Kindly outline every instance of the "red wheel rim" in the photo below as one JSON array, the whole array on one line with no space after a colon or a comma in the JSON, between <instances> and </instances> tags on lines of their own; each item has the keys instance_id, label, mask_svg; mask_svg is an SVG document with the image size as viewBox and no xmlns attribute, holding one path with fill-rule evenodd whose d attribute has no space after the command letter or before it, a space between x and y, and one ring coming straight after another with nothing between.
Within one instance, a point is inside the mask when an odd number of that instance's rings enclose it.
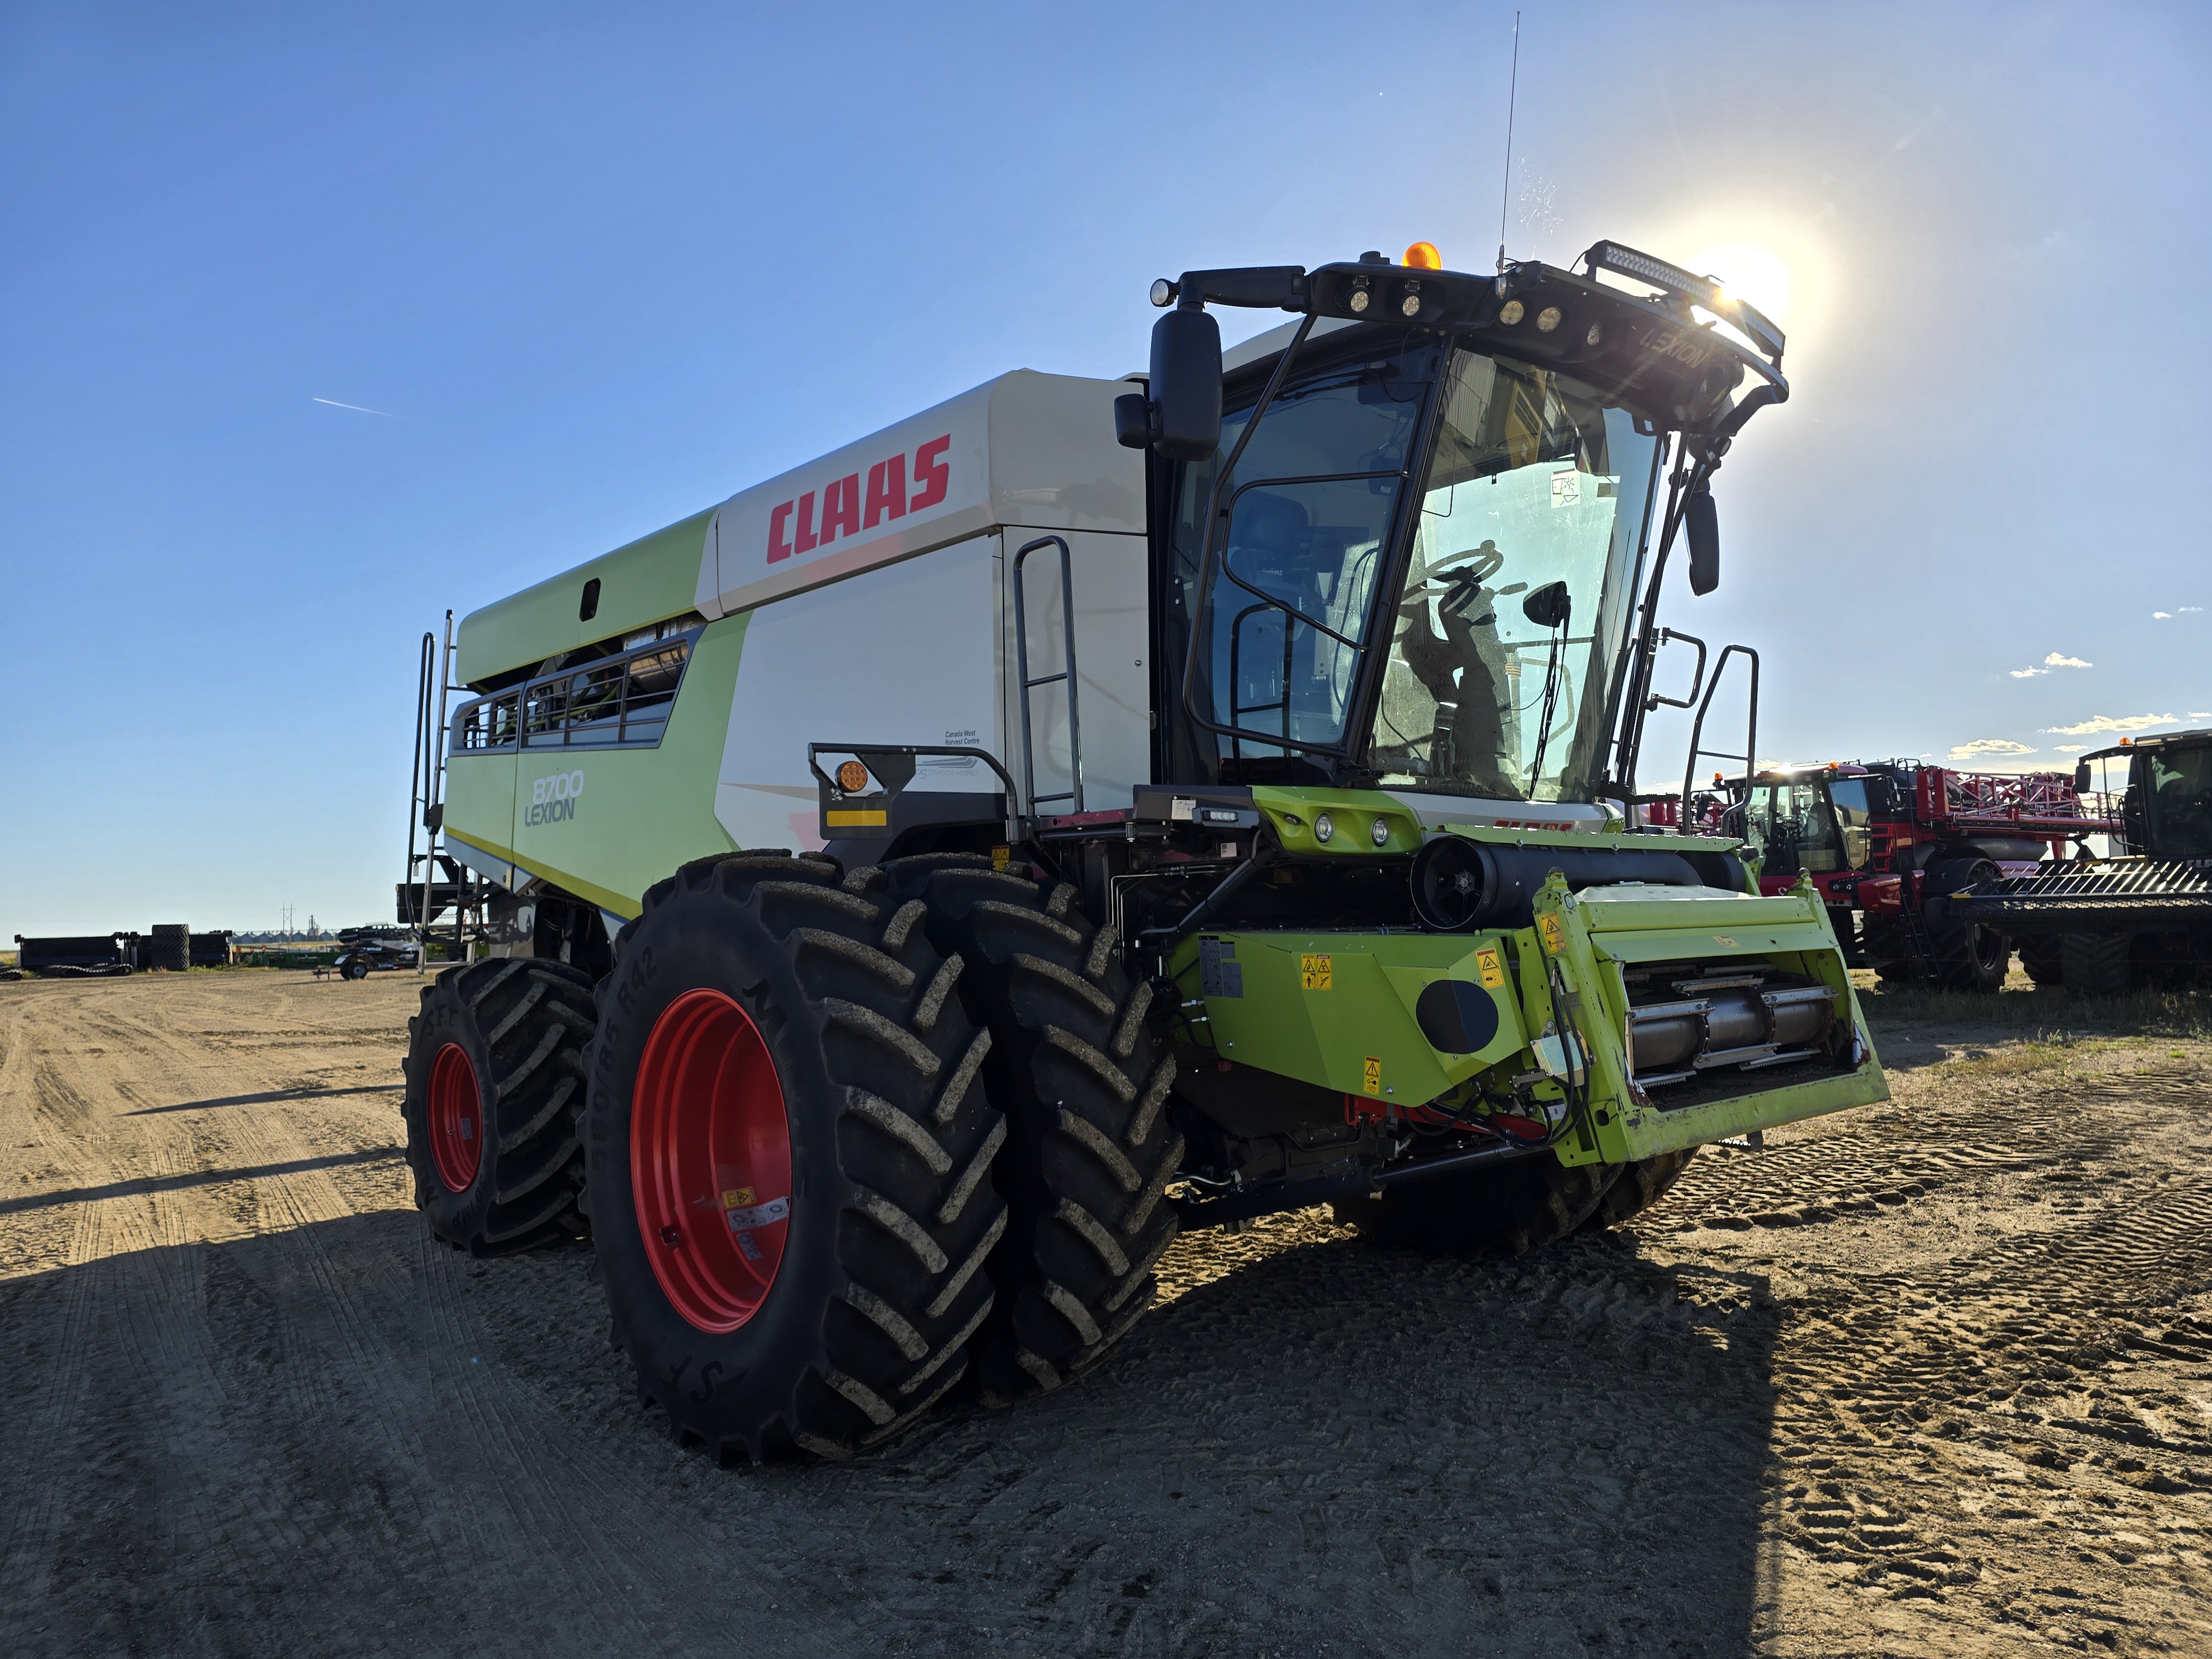
<instances>
[{"instance_id":1,"label":"red wheel rim","mask_svg":"<svg viewBox=\"0 0 2212 1659\"><path fill-rule=\"evenodd\" d=\"M452 1192L464 1193L472 1185L480 1167L483 1121L480 1091L474 1067L464 1048L450 1042L441 1049L434 1060L428 1091L428 1130L433 1158L441 1181Z\"/></svg>"},{"instance_id":2,"label":"red wheel rim","mask_svg":"<svg viewBox=\"0 0 2212 1659\"><path fill-rule=\"evenodd\" d=\"M784 1099L774 1063L758 1029L736 1001L720 991L701 988L681 994L660 1016L645 1045L633 1099L631 1153L634 1200L643 1243L659 1283L672 1306L690 1325L708 1333L726 1333L743 1326L763 1304L782 1260L788 1233L791 1187L790 1133Z\"/></svg>"}]
</instances>

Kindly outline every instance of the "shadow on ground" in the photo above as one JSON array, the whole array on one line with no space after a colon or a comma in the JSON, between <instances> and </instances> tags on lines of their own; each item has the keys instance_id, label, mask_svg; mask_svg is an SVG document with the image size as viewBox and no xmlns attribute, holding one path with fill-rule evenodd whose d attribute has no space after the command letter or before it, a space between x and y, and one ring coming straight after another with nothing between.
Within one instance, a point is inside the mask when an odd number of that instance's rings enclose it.
<instances>
[{"instance_id":1,"label":"shadow on ground","mask_svg":"<svg viewBox=\"0 0 2212 1659\"><path fill-rule=\"evenodd\" d=\"M556 1654L623 1649L771 1654L1317 1653L1735 1654L1747 1648L1758 1595L1775 1315L1755 1277L1658 1271L1614 1237L1495 1267L1433 1262L1367 1246L1310 1216L1183 1242L1163 1266L1182 1292L1142 1322L1111 1364L1071 1390L1011 1412L951 1411L885 1451L845 1465L726 1472L667 1443L659 1413L638 1407L581 1248L482 1264L432 1246L414 1215L386 1211L227 1242L140 1249L0 1284L0 1647L10 1652Z\"/></svg>"}]
</instances>

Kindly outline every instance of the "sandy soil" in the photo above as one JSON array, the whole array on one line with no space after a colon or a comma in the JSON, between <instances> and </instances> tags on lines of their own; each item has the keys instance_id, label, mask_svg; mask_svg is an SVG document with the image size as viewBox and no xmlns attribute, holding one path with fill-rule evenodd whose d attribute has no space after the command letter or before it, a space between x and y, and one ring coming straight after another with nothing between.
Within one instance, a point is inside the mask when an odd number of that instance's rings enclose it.
<instances>
[{"instance_id":1,"label":"sandy soil","mask_svg":"<svg viewBox=\"0 0 2212 1659\"><path fill-rule=\"evenodd\" d=\"M8 1654L1034 1654L1990 1655L2061 1648L2212 1653L2212 1298L2211 1045L2147 1038L2038 1040L2034 1020L1881 1025L1896 1102L1702 1155L1668 1202L1633 1230L1497 1267L1437 1263L1376 1249L1310 1213L1183 1241L1167 1264L1168 1297L1103 1370L1066 1393L1006 1413L950 1413L877 1456L836 1467L725 1472L672 1445L613 1354L586 1249L479 1264L433 1245L411 1209L398 1154L398 1060L416 981L238 973L0 985L0 1648Z\"/></svg>"}]
</instances>

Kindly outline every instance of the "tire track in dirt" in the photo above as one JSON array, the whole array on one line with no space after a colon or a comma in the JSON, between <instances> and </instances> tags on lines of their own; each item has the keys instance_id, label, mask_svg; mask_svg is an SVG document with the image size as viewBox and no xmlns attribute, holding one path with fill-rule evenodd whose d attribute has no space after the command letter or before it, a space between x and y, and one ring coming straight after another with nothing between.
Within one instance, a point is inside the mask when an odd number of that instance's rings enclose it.
<instances>
[{"instance_id":1,"label":"tire track in dirt","mask_svg":"<svg viewBox=\"0 0 2212 1659\"><path fill-rule=\"evenodd\" d=\"M2197 1310L2147 1330L2151 1303L2200 1301L2212 1268L2212 1178L2186 1150L2202 1143L2203 1085L2190 1077L2079 1078L1975 1091L1969 1103L1910 1119L1917 1141L1882 1164L1883 1127L1815 1132L1761 1153L1693 1165L1680 1220L1653 1224L1677 1242L1722 1234L1769 1251L1881 1219L1905 1222L1918 1248L1888 1249L1880 1268L1827 1260L1796 1288L1777 1358L1776 1455L1788 1475L1776 1517L1778 1542L1875 1606L1914 1603L1956 1635L2019 1624L2071 1643L2137 1642L2149 1633L2124 1595L2079 1595L2045 1565L2069 1538L2136 1538L2139 1548L2070 1549L2106 1571L2155 1553L2155 1538L2201 1540L2208 1509L2212 1324ZM2132 1174L2160 1148L2182 1155L2182 1173L2147 1191ZM2017 1494L1991 1504L1961 1494L1992 1487ZM2160 1456L2192 1471L2185 1480L2150 1463Z\"/></svg>"}]
</instances>

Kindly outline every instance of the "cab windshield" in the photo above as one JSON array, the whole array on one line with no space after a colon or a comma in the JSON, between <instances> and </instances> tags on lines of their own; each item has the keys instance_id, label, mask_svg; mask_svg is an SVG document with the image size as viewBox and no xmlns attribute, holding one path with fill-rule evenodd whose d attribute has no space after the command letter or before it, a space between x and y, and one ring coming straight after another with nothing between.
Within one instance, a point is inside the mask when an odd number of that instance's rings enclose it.
<instances>
[{"instance_id":1,"label":"cab windshield","mask_svg":"<svg viewBox=\"0 0 2212 1659\"><path fill-rule=\"evenodd\" d=\"M1750 789L1746 834L1761 853L1763 877L1789 878L1801 873L1819 874L1836 872L1843 864L1839 827L1826 789L1818 781L1759 784Z\"/></svg>"},{"instance_id":2,"label":"cab windshield","mask_svg":"<svg viewBox=\"0 0 2212 1659\"><path fill-rule=\"evenodd\" d=\"M2151 834L2149 844L2160 858L2212 859L2212 748L2177 749L2161 748L2140 757L2147 783Z\"/></svg>"},{"instance_id":3,"label":"cab windshield","mask_svg":"<svg viewBox=\"0 0 2212 1659\"><path fill-rule=\"evenodd\" d=\"M1611 699L1659 448L1657 434L1581 383L1552 371L1458 349L1444 375L1442 422L1422 488L1415 546L1401 589L1369 759L1385 783L1502 800L1590 800L1601 777L1611 725Z\"/></svg>"},{"instance_id":4,"label":"cab windshield","mask_svg":"<svg viewBox=\"0 0 2212 1659\"><path fill-rule=\"evenodd\" d=\"M1234 449L1252 415L1250 407L1225 413L1218 457L1185 470L1173 529L1175 623L1193 617L1201 641L1194 658L1194 700L1222 732L1192 734L1192 742L1213 750L1199 763L1226 781L1322 781L1309 753L1347 749L1360 663L1370 647L1405 473L1434 376L1435 348L1419 341L1307 373L1280 391L1252 434L1221 504L1216 571L1200 591L1206 510L1220 459Z\"/></svg>"}]
</instances>

